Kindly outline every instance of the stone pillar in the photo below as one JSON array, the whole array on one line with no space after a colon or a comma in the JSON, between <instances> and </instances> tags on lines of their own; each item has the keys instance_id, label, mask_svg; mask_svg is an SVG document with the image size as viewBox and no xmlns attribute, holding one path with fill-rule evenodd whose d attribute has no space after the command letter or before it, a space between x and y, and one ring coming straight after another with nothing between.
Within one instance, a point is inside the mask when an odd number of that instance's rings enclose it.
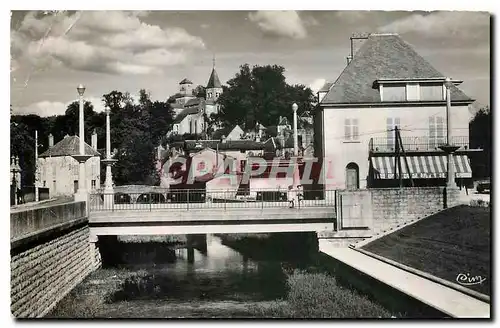
<instances>
[{"instance_id":1,"label":"stone pillar","mask_svg":"<svg viewBox=\"0 0 500 328\"><path fill-rule=\"evenodd\" d=\"M86 176L85 163L92 155L85 155L84 140L85 137L84 132L84 110L83 95L85 90L84 86L80 84L77 88L79 95L79 154L71 156L79 162L79 180L77 193L75 195L75 201L88 201L88 193L86 189Z\"/></svg>"},{"instance_id":2,"label":"stone pillar","mask_svg":"<svg viewBox=\"0 0 500 328\"><path fill-rule=\"evenodd\" d=\"M106 159L100 162L106 165L106 172L104 194L103 196L104 200L104 204L105 208L112 208L114 205L114 193L113 186L112 167L116 160L112 159L111 156L110 128L110 109L106 107L105 111L106 115Z\"/></svg>"}]
</instances>

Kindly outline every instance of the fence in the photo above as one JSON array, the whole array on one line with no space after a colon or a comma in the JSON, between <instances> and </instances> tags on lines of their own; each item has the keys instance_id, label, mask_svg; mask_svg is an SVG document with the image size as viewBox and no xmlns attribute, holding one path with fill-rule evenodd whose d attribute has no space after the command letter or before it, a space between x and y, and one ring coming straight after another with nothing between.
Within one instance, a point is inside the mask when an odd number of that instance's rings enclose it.
<instances>
[{"instance_id":1,"label":"fence","mask_svg":"<svg viewBox=\"0 0 500 328\"><path fill-rule=\"evenodd\" d=\"M267 190L265 189L250 191L249 195L237 196L235 191L209 191L198 189L180 189L176 190L166 189L163 191L153 191L141 193L116 193L112 194L100 193L95 193L90 195L90 211L148 210L149 211L157 209L182 209L186 210L195 209L221 209L223 210L233 208L277 208L281 207L286 208L292 206L292 198L294 207L316 207L335 206L336 202L335 190L325 190L321 189L293 191L281 190Z\"/></svg>"},{"instance_id":2,"label":"fence","mask_svg":"<svg viewBox=\"0 0 500 328\"><path fill-rule=\"evenodd\" d=\"M402 137L402 144L405 151L415 151L438 150L440 146L446 144L446 137L438 138L431 138L424 136L420 137ZM395 152L395 138L371 138L369 144L369 151L374 152ZM469 136L455 136L450 138L452 144L465 149L469 148Z\"/></svg>"}]
</instances>

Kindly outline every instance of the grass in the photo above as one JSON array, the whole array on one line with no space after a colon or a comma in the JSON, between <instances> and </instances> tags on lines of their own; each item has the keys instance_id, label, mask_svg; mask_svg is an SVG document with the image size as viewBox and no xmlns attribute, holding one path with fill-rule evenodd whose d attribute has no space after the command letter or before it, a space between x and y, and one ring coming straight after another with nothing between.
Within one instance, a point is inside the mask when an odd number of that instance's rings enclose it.
<instances>
[{"instance_id":1,"label":"grass","mask_svg":"<svg viewBox=\"0 0 500 328\"><path fill-rule=\"evenodd\" d=\"M94 272L62 299L50 313L45 318L98 318L108 303L113 301L112 296L122 288L122 283L124 280L135 279L142 276L146 276L147 272L143 270L133 273L124 269L109 269L103 270L102 269ZM110 276L115 279L110 280Z\"/></svg>"},{"instance_id":2,"label":"grass","mask_svg":"<svg viewBox=\"0 0 500 328\"><path fill-rule=\"evenodd\" d=\"M256 316L264 318L390 318L391 314L386 309L370 300L366 296L358 294L356 291L344 287L338 284L335 278L325 273L310 273L296 270L287 277L288 294L284 300L278 300L266 306L255 306L253 310Z\"/></svg>"},{"instance_id":3,"label":"grass","mask_svg":"<svg viewBox=\"0 0 500 328\"><path fill-rule=\"evenodd\" d=\"M470 276L481 276L487 278L482 284L464 286L479 292L490 295L491 278L490 267L490 240L491 216L490 207L473 207L462 205L437 213L418 222L372 242L362 247L363 249L441 278L456 283L458 274L470 274Z\"/></svg>"}]
</instances>

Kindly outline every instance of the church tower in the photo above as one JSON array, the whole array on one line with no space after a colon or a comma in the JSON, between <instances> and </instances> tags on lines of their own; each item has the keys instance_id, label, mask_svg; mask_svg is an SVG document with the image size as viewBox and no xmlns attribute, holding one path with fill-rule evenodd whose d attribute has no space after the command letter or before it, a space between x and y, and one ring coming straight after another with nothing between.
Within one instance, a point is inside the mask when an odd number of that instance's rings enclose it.
<instances>
[{"instance_id":1,"label":"church tower","mask_svg":"<svg viewBox=\"0 0 500 328\"><path fill-rule=\"evenodd\" d=\"M213 68L209 79L206 88L206 114L209 115L212 113L219 113L219 105L216 103L219 97L223 92L222 88L222 84L221 84L217 73L215 67L215 55L213 61Z\"/></svg>"}]
</instances>

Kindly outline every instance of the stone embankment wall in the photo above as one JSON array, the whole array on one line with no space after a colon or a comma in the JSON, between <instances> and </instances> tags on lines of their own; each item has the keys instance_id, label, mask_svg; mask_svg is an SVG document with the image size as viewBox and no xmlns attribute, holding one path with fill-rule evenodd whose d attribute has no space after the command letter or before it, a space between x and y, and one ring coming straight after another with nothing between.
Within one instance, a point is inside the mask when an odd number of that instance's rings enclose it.
<instances>
[{"instance_id":1,"label":"stone embankment wall","mask_svg":"<svg viewBox=\"0 0 500 328\"><path fill-rule=\"evenodd\" d=\"M337 190L337 226L336 231L322 231L317 234L319 239L329 239L339 247L346 247L353 243L366 239L390 229L430 215L447 207L458 205L459 199L459 189L447 190L443 187L416 187L412 188L396 188L368 189L351 191L347 190Z\"/></svg>"},{"instance_id":2,"label":"stone embankment wall","mask_svg":"<svg viewBox=\"0 0 500 328\"><path fill-rule=\"evenodd\" d=\"M448 207L456 205L459 196L457 190L449 191L442 187L422 187L418 188L402 188L380 189L370 189L372 196L373 224L372 229L374 234L417 219L426 217L445 208L445 202Z\"/></svg>"},{"instance_id":3,"label":"stone embankment wall","mask_svg":"<svg viewBox=\"0 0 500 328\"><path fill-rule=\"evenodd\" d=\"M91 272L100 266L100 256L95 243L90 243L88 221L84 202L79 202L33 209L22 212L11 213L11 312L15 318L33 318L42 317L51 311L56 304Z\"/></svg>"}]
</instances>

